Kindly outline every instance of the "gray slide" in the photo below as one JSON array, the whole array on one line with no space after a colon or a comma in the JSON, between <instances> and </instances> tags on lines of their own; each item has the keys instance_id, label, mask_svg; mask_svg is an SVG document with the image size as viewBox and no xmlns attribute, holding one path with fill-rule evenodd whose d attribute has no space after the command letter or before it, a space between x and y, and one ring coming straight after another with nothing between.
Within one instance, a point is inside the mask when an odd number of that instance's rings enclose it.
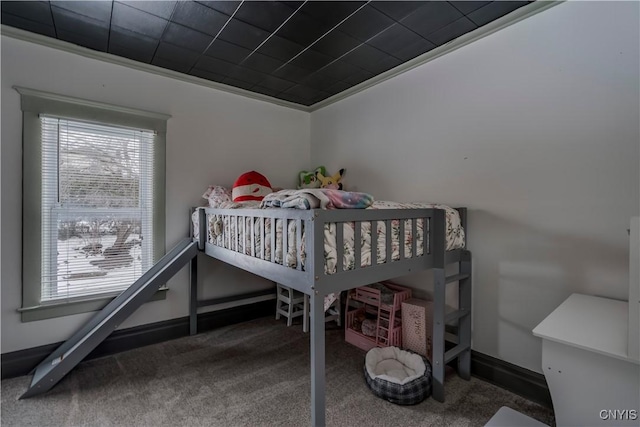
<instances>
[{"instance_id":1,"label":"gray slide","mask_svg":"<svg viewBox=\"0 0 640 427\"><path fill-rule=\"evenodd\" d=\"M36 367L30 387L20 398L26 398L46 392L53 387L69 372L103 341L129 316L152 297L157 290L197 255L198 251L197 243L186 237L135 282L101 310L96 316L57 349L47 358Z\"/></svg>"}]
</instances>

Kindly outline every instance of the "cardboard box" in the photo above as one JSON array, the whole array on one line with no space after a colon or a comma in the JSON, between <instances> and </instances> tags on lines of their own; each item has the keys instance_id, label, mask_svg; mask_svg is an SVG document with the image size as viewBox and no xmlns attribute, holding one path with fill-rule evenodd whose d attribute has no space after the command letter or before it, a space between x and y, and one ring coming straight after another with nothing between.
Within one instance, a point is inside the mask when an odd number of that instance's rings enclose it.
<instances>
[{"instance_id":1,"label":"cardboard box","mask_svg":"<svg viewBox=\"0 0 640 427\"><path fill-rule=\"evenodd\" d=\"M433 319L432 313L433 307L433 302L414 298L402 302L402 340L404 349L410 350L427 357L431 362L432 358L432 341Z\"/></svg>"}]
</instances>

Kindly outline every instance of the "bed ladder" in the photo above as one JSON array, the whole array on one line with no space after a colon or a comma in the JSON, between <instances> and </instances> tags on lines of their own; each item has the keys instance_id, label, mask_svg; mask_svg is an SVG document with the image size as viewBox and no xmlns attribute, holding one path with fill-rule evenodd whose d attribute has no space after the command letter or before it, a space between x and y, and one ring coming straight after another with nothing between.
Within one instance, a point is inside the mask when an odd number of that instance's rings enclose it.
<instances>
[{"instance_id":1,"label":"bed ladder","mask_svg":"<svg viewBox=\"0 0 640 427\"><path fill-rule=\"evenodd\" d=\"M48 391L105 339L129 316L144 303L151 299L155 292L190 261L196 257L198 252L198 242L185 238L155 264L135 282L108 304L85 325L35 368L33 377L29 388L20 398L28 398Z\"/></svg>"},{"instance_id":2,"label":"bed ladder","mask_svg":"<svg viewBox=\"0 0 640 427\"><path fill-rule=\"evenodd\" d=\"M463 251L460 260L455 262L459 264L458 273L447 277L444 268L434 268L434 295L433 318L432 395L436 401L444 402L444 386L445 368L447 364L456 359L458 375L465 380L469 380L471 375L471 279L471 252ZM458 309L447 313L445 301L446 286L450 283L458 283ZM457 324L456 334L448 333L446 329L447 324ZM447 350L447 342L454 345Z\"/></svg>"}]
</instances>

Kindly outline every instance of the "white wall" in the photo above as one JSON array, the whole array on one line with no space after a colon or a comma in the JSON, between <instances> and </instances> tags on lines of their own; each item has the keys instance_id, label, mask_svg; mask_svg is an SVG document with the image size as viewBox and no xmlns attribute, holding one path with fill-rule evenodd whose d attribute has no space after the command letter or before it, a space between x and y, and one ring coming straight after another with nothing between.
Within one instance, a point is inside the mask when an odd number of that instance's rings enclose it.
<instances>
[{"instance_id":1,"label":"white wall","mask_svg":"<svg viewBox=\"0 0 640 427\"><path fill-rule=\"evenodd\" d=\"M540 344L530 330L573 291L625 299L628 287L628 217L639 214L639 116L638 3L568 2L555 7L340 102L310 114L2 37L1 244L2 353L64 340L92 315L88 314L22 324L16 309L21 303L21 116L16 85L114 104L171 114L167 139L167 244L169 248L187 234L187 208L201 203L200 196L209 183L231 185L237 175L252 168L262 171L275 186L293 186L296 171L323 163L331 172L345 166L347 188L370 192L380 200L426 200L469 207L469 244L474 259L474 349L540 372ZM250 275L201 257L204 277L201 287L207 297L243 292L269 285ZM171 282L167 300L146 304L121 327L129 327L187 315L187 271L182 271ZM426 272L401 279L405 283L420 287L431 279ZM213 287L214 276L221 286Z\"/></svg>"},{"instance_id":2,"label":"white wall","mask_svg":"<svg viewBox=\"0 0 640 427\"><path fill-rule=\"evenodd\" d=\"M469 247L473 253L473 349L532 370L541 372L541 344L530 331L572 292L626 299L628 290L628 220L639 212L639 4L635 2L567 2L543 12L385 82L311 114L311 164L323 164L332 171L344 166L346 188L369 192L381 200L423 200L469 207ZM430 279L426 272L400 280L415 287Z\"/></svg>"},{"instance_id":3,"label":"white wall","mask_svg":"<svg viewBox=\"0 0 640 427\"><path fill-rule=\"evenodd\" d=\"M289 187L294 185L298 171L307 168L309 163L309 114L259 101L144 72L75 55L3 36L1 40L2 152L1 158L2 210L1 328L3 353L65 340L92 315L86 314L35 322L21 323L17 308L21 306L21 178L21 123L20 96L11 86L20 86L117 105L170 114L167 136L166 242L169 249L188 233L188 208L205 202L200 197L209 184L231 185L241 173L254 169L262 172L274 186ZM209 297L237 294L270 286L269 282L201 257L202 295ZM135 313L121 328L186 316L188 312L188 273L186 267L169 284L170 290L165 301L148 303Z\"/></svg>"}]
</instances>

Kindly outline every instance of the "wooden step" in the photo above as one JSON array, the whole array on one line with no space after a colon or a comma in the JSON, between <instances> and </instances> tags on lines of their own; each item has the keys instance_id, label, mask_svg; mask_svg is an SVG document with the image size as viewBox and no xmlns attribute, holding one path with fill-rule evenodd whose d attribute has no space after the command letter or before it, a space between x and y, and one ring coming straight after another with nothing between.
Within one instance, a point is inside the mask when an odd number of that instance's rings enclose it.
<instances>
[{"instance_id":1,"label":"wooden step","mask_svg":"<svg viewBox=\"0 0 640 427\"><path fill-rule=\"evenodd\" d=\"M446 284L459 281L466 279L470 277L470 274L462 273L458 274L456 274L445 278L445 282Z\"/></svg>"},{"instance_id":2,"label":"wooden step","mask_svg":"<svg viewBox=\"0 0 640 427\"><path fill-rule=\"evenodd\" d=\"M458 320L469 315L470 315L470 310L466 309L458 309L460 310L456 310L449 313L445 316L445 323L450 323Z\"/></svg>"},{"instance_id":3,"label":"wooden step","mask_svg":"<svg viewBox=\"0 0 640 427\"><path fill-rule=\"evenodd\" d=\"M465 351L470 350L470 345L459 344L457 345L451 349L445 352L444 359L444 364L448 363L452 360L459 356L459 355Z\"/></svg>"}]
</instances>

